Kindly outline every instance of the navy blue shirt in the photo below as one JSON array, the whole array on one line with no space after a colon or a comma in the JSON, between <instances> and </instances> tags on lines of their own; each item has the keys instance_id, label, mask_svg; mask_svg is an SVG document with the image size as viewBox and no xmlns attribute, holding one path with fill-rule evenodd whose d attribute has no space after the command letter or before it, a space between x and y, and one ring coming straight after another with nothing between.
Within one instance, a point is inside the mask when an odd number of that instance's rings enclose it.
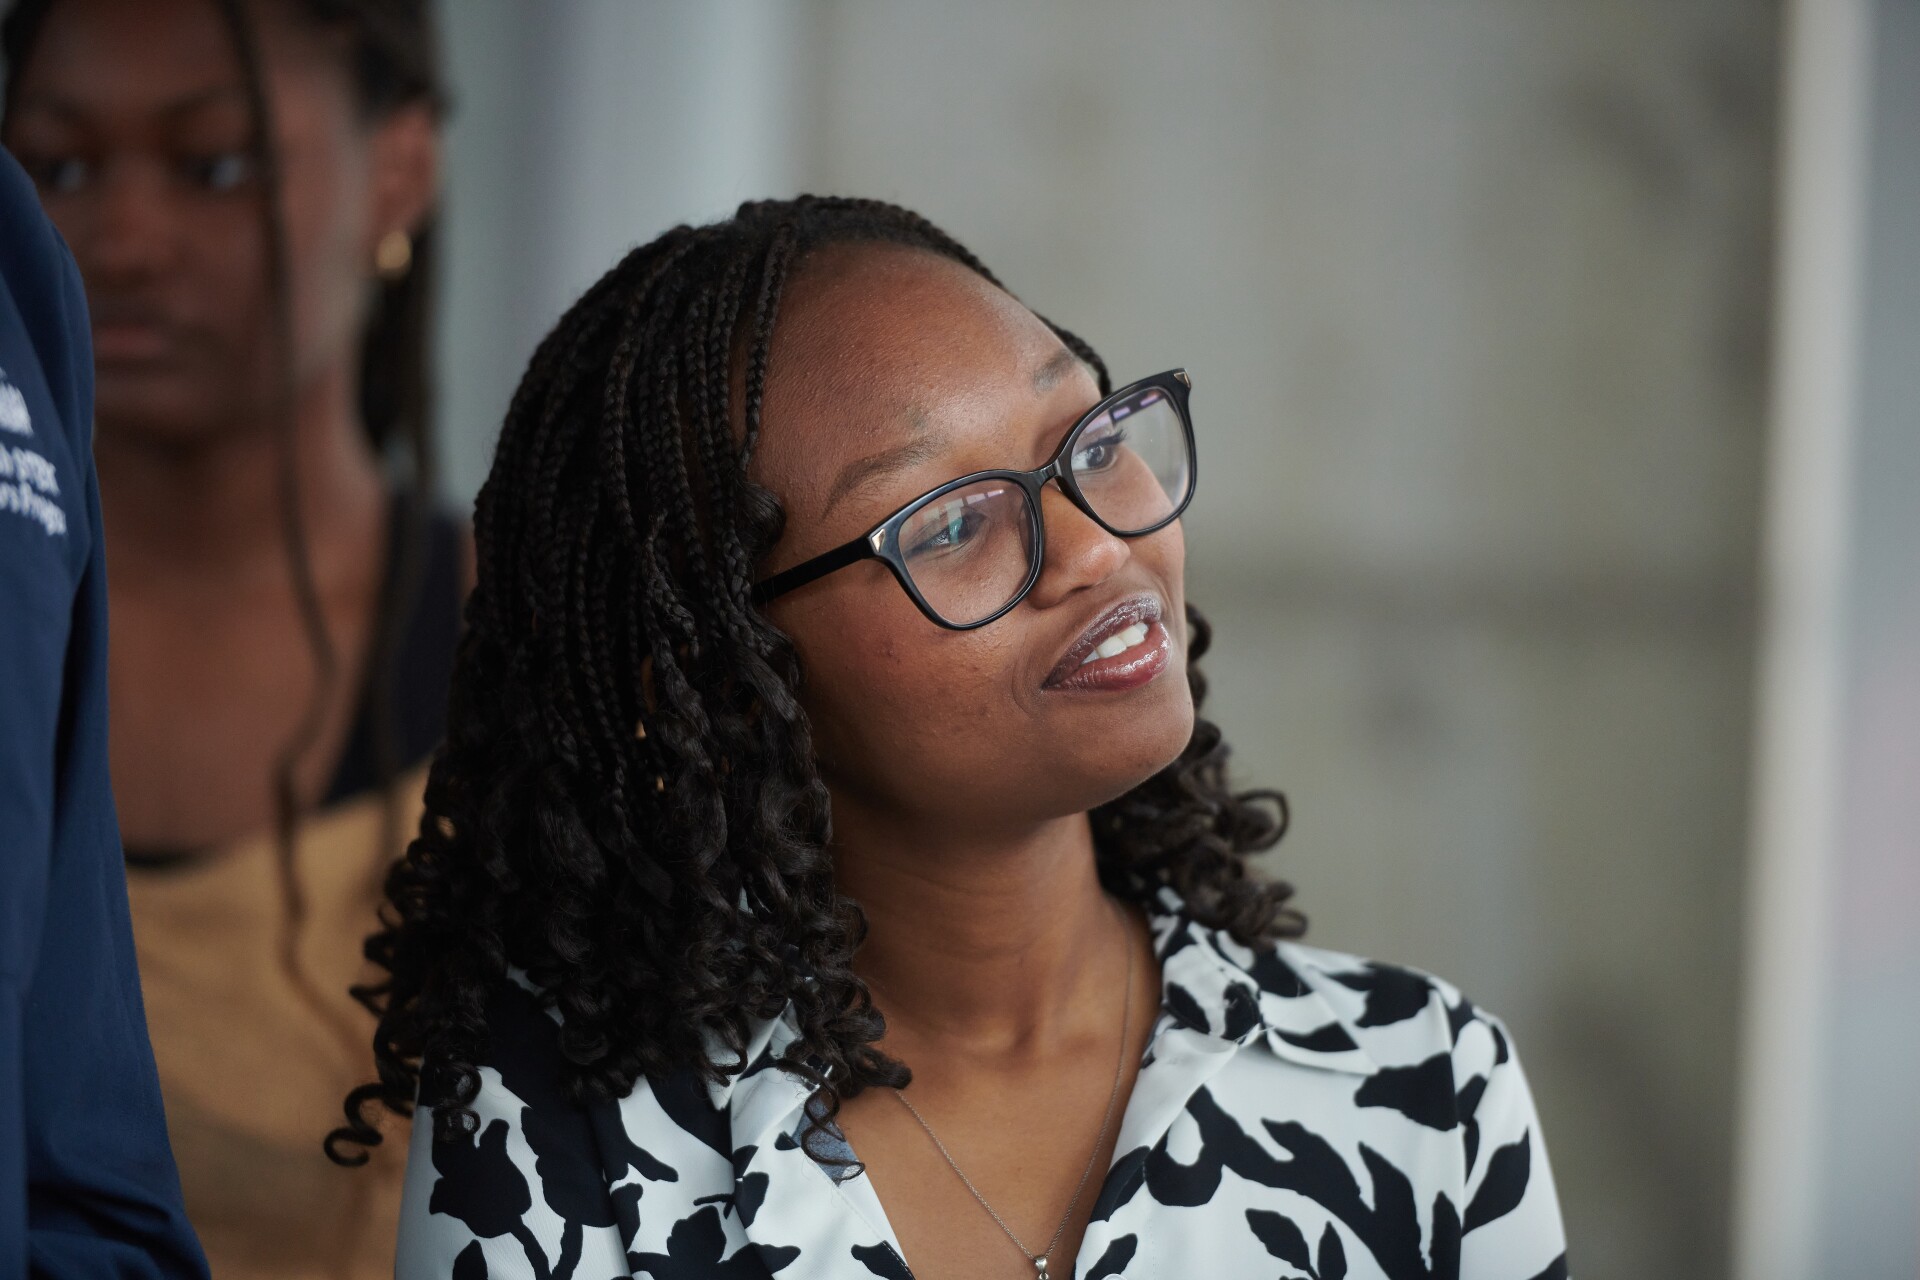
<instances>
[{"instance_id":1,"label":"navy blue shirt","mask_svg":"<svg viewBox=\"0 0 1920 1280\"><path fill-rule=\"evenodd\" d=\"M81 283L69 253L40 210L33 186L13 158L0 150L0 1280L24 1276L205 1277L207 1268L182 1206L139 989L118 830L108 777L106 587L97 481L91 457L92 377L89 329Z\"/></svg>"}]
</instances>

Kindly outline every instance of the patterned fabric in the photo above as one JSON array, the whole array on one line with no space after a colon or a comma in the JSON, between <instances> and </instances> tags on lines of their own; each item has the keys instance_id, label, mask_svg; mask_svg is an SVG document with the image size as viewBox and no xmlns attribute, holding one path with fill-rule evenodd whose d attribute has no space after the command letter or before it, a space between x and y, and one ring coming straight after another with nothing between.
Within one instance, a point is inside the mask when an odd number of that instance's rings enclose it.
<instances>
[{"instance_id":1,"label":"patterned fabric","mask_svg":"<svg viewBox=\"0 0 1920 1280\"><path fill-rule=\"evenodd\" d=\"M1441 981L1407 970L1288 943L1257 953L1187 919L1171 898L1152 919L1163 976L1162 1011L1121 1122L1118 1144L1073 1270L1078 1277L1280 1276L1292 1280L1552 1280L1566 1276L1561 1218L1530 1092L1504 1027ZM774 1063L796 1032L785 1018L761 1027L743 1073L716 1087L687 1076L642 1082L622 1100L584 1109L564 1101L553 1024L530 992L514 989L497 1001L473 1136L437 1144L423 1112L414 1128L398 1254L399 1277L738 1278L911 1275L871 1181L855 1170L836 1176L801 1150L807 1088Z\"/></svg>"}]
</instances>

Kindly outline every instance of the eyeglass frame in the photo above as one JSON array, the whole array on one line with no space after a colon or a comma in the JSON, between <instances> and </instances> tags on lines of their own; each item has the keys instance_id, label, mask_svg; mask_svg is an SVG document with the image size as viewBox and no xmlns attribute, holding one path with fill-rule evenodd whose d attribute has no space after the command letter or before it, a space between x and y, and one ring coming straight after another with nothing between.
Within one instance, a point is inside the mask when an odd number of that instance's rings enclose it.
<instances>
[{"instance_id":1,"label":"eyeglass frame","mask_svg":"<svg viewBox=\"0 0 1920 1280\"><path fill-rule=\"evenodd\" d=\"M1078 510L1111 535L1128 539L1147 536L1167 527L1185 512L1197 488L1197 445L1189 407L1191 376L1184 368L1177 368L1133 382L1108 394L1072 424L1049 461L1034 470L993 469L967 474L942 484L905 504L861 535L776 574L752 587L751 600L761 606L848 566L870 559L880 559L923 615L945 630L964 631L979 629L1004 616L1025 599L1044 570L1046 535L1041 491L1048 482L1058 480L1061 492ZM913 581L898 534L908 518L929 504L958 489L993 478L1014 483L1024 489L1034 524L1035 539L1025 580L1007 602L985 618L969 623L953 623L936 612ZM1081 492L1070 465L1073 444L1084 429L1121 400L1151 387L1166 391L1185 432L1188 472L1187 491L1170 513L1149 527L1123 533L1099 515Z\"/></svg>"}]
</instances>

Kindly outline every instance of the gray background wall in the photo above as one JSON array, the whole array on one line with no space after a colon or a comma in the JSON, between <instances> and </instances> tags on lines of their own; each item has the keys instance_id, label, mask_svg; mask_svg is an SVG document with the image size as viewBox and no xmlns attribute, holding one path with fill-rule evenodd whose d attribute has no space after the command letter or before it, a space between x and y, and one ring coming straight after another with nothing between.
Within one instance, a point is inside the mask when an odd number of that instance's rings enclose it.
<instances>
[{"instance_id":1,"label":"gray background wall","mask_svg":"<svg viewBox=\"0 0 1920 1280\"><path fill-rule=\"evenodd\" d=\"M916 206L971 245L1032 304L1089 337L1120 375L1188 364L1203 438L1201 496L1188 521L1193 596L1217 623L1213 711L1238 747L1241 778L1288 790L1297 824L1272 868L1298 884L1318 942L1437 970L1509 1020L1536 1086L1583 1277L1698 1277L1726 1273L1768 307L1778 11L1761 0L1192 3L636 3L461 0L445 7L460 103L449 155L451 252L443 400L454 490L471 493L520 365L562 306L627 247L679 220L713 218L745 197L810 189L881 195Z\"/></svg>"}]
</instances>

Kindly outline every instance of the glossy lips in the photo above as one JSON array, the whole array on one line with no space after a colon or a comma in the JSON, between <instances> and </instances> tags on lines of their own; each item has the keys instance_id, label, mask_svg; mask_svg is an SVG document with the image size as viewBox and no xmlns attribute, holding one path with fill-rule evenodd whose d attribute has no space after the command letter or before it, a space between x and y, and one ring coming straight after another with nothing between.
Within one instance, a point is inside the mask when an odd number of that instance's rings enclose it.
<instances>
[{"instance_id":1,"label":"glossy lips","mask_svg":"<svg viewBox=\"0 0 1920 1280\"><path fill-rule=\"evenodd\" d=\"M1150 622L1137 622L1101 641L1094 651L1082 658L1080 666L1085 666L1098 659L1114 657L1143 642L1148 634Z\"/></svg>"},{"instance_id":2,"label":"glossy lips","mask_svg":"<svg viewBox=\"0 0 1920 1280\"><path fill-rule=\"evenodd\" d=\"M1156 597L1142 594L1121 601L1099 617L1066 652L1047 677L1043 687L1058 690L1115 691L1135 688L1152 680L1167 666L1171 656L1171 642L1161 623L1161 604Z\"/></svg>"}]
</instances>

